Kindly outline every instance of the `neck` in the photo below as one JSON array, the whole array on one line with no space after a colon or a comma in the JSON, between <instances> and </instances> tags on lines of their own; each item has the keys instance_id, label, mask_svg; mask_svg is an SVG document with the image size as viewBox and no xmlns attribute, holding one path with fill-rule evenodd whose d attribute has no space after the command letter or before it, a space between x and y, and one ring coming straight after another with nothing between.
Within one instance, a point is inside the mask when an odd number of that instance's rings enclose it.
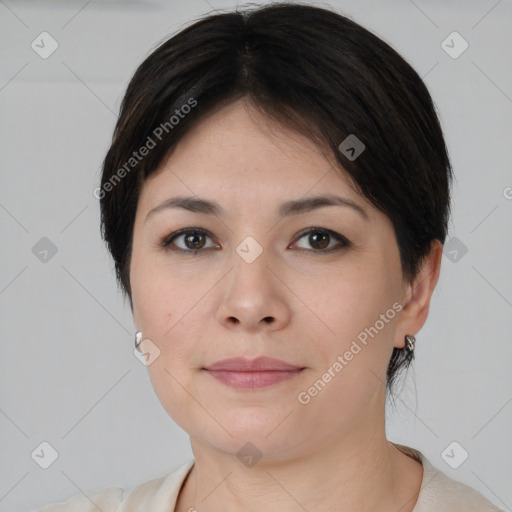
<instances>
[{"instance_id":1,"label":"neck","mask_svg":"<svg viewBox=\"0 0 512 512\"><path fill-rule=\"evenodd\" d=\"M421 464L406 456L388 442L383 428L379 433L360 432L337 440L325 438L322 445L315 444L314 449L293 458L277 461L267 461L263 458L251 467L244 466L235 456L219 453L204 445L191 440L196 462L179 496L176 511L216 512L220 510L231 512L242 510L249 512L265 510L296 511L301 508L308 511L323 510L336 510L366 512L412 511L417 500L422 474Z\"/></svg>"}]
</instances>

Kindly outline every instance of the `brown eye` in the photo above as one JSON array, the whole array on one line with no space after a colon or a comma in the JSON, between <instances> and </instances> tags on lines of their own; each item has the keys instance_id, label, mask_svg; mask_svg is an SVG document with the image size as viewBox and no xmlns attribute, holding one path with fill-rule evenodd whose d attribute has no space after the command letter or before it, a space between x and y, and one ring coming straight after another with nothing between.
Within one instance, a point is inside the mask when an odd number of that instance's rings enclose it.
<instances>
[{"instance_id":1,"label":"brown eye","mask_svg":"<svg viewBox=\"0 0 512 512\"><path fill-rule=\"evenodd\" d=\"M189 252L194 254L206 248L218 248L219 246L214 243L209 246L206 246L206 242L208 238L211 238L208 232L200 228L187 228L174 233L163 239L160 245L166 249L184 252ZM179 244L175 242L179 240Z\"/></svg>"},{"instance_id":2,"label":"brown eye","mask_svg":"<svg viewBox=\"0 0 512 512\"><path fill-rule=\"evenodd\" d=\"M333 231L321 228L313 228L301 234L299 240L306 239L309 246L313 248L313 252L321 252L323 253L338 250L345 247L349 247L351 244L345 237Z\"/></svg>"},{"instance_id":3,"label":"brown eye","mask_svg":"<svg viewBox=\"0 0 512 512\"><path fill-rule=\"evenodd\" d=\"M189 233L184 235L182 236L184 236L183 240L186 247L190 249L201 249L205 244L205 238L203 234L193 233Z\"/></svg>"},{"instance_id":4,"label":"brown eye","mask_svg":"<svg viewBox=\"0 0 512 512\"><path fill-rule=\"evenodd\" d=\"M310 246L320 249L325 249L329 244L331 238L329 234L320 232L313 232L309 234L308 242L312 245Z\"/></svg>"}]
</instances>

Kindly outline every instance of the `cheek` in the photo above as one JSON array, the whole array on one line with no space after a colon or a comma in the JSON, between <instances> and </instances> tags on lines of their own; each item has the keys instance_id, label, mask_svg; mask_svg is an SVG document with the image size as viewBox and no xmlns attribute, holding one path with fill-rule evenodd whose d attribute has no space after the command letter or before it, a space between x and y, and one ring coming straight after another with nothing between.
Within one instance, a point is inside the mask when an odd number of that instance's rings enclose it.
<instances>
[{"instance_id":1,"label":"cheek","mask_svg":"<svg viewBox=\"0 0 512 512\"><path fill-rule=\"evenodd\" d=\"M200 326L205 324L198 317L198 311L194 306L197 302L197 295L192 287L171 279L159 279L156 273L152 273L145 281L137 298L137 306L143 331L158 347L160 354L147 368L155 392L162 406L181 427L186 429L190 426L185 422L190 414L191 398L186 390L190 389L197 371L197 361L202 357L199 350L201 335L205 336Z\"/></svg>"},{"instance_id":2,"label":"cheek","mask_svg":"<svg viewBox=\"0 0 512 512\"><path fill-rule=\"evenodd\" d=\"M197 316L197 310L194 314L194 306L198 301L191 287L177 282L167 283L154 275L145 281L144 286L138 291L134 291L134 310L136 310L140 328L143 332L144 336L149 338L157 345L161 352L160 365L163 361L175 367L191 360L191 355L197 340L199 327L202 323L198 321L191 324L190 320Z\"/></svg>"},{"instance_id":3,"label":"cheek","mask_svg":"<svg viewBox=\"0 0 512 512\"><path fill-rule=\"evenodd\" d=\"M148 249L135 250L132 259L130 277L133 301L133 315L138 327L142 330L145 336L153 335L156 339L160 339L165 331L171 328L174 323L179 319L177 305L182 302L187 292L186 284L181 281L154 257Z\"/></svg>"},{"instance_id":4,"label":"cheek","mask_svg":"<svg viewBox=\"0 0 512 512\"><path fill-rule=\"evenodd\" d=\"M307 287L303 286L299 296L306 297L305 302L331 340L341 343L347 343L372 326L393 306L399 296L398 292L387 270L376 265L372 266L368 265L364 268L357 267L345 268L343 272L331 273L329 277L320 280L308 279ZM386 319L384 326L378 323L379 331L386 331L392 319L396 315L393 309Z\"/></svg>"},{"instance_id":5,"label":"cheek","mask_svg":"<svg viewBox=\"0 0 512 512\"><path fill-rule=\"evenodd\" d=\"M308 314L307 330L311 331L315 323L319 332L327 334L316 336L316 351L322 355L307 384L314 396L311 401L312 408L320 413L331 406L342 407L345 412L356 415L362 412L377 391L382 390L393 346L397 313L401 306L397 300L400 296L394 275L385 264L377 262L373 265L345 267L343 272L332 273L329 279L308 280L308 287L304 287L300 293L305 297L304 302L309 305L318 318L313 318Z\"/></svg>"},{"instance_id":6,"label":"cheek","mask_svg":"<svg viewBox=\"0 0 512 512\"><path fill-rule=\"evenodd\" d=\"M187 397L182 388L188 388L193 378L194 374L205 360L204 348L207 344L206 338L208 333L207 320L208 296L204 296L214 283L211 278L193 277L187 269L179 272L169 268L168 263L161 263L145 254L145 258L134 258L132 272L133 279L132 290L134 309L134 316L138 328L142 330L144 338L149 338L158 348L161 354L147 367L156 393L161 401L172 401L178 403Z\"/></svg>"},{"instance_id":7,"label":"cheek","mask_svg":"<svg viewBox=\"0 0 512 512\"><path fill-rule=\"evenodd\" d=\"M140 253L132 260L131 279L133 306L133 314L135 325L143 332L143 339L148 338L159 350L159 356L147 367L158 396L165 389L174 388L178 383L173 381L172 376L185 386L187 375L186 368L190 363L193 352L193 346L190 335L185 335L183 331L188 318L187 311L191 309L190 305L194 299L192 289L182 280L163 270L148 258L143 258Z\"/></svg>"}]
</instances>

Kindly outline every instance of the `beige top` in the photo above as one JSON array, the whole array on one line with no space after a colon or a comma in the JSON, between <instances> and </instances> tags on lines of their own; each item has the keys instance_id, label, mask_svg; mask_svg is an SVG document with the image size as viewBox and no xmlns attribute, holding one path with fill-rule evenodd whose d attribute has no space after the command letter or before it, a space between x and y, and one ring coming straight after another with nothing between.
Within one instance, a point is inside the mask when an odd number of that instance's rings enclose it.
<instances>
[{"instance_id":1,"label":"beige top","mask_svg":"<svg viewBox=\"0 0 512 512\"><path fill-rule=\"evenodd\" d=\"M148 481L139 485L126 493L120 488L110 488L94 493L75 495L65 502L55 503L38 510L37 512L98 512L98 508L103 512L173 512L179 492L184 481L194 463L193 458L174 471L162 477ZM450 478L436 468L418 451L409 447L395 444L400 450L422 463L424 471L419 497L413 512L504 512L489 501L481 494L467 485Z\"/></svg>"}]
</instances>

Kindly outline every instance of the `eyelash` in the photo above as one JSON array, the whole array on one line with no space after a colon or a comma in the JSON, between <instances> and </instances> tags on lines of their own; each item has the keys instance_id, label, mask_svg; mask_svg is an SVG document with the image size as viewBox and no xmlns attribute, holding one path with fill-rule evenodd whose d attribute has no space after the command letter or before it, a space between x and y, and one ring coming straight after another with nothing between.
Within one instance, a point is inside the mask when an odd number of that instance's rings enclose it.
<instances>
[{"instance_id":1,"label":"eyelash","mask_svg":"<svg viewBox=\"0 0 512 512\"><path fill-rule=\"evenodd\" d=\"M324 254L338 251L344 248L348 248L352 246L352 243L345 237L331 230L323 228L313 227L299 233L297 241L312 233L320 233L329 236L342 244L328 249L321 249L317 250L313 249L305 249L301 248L298 250L309 252ZM172 248L170 246L178 237L190 234L196 234L211 237L209 232L201 228L186 228L166 236L160 241L159 246L167 250L180 252L195 255L199 252L206 250L207 249L184 249L176 247Z\"/></svg>"}]
</instances>

